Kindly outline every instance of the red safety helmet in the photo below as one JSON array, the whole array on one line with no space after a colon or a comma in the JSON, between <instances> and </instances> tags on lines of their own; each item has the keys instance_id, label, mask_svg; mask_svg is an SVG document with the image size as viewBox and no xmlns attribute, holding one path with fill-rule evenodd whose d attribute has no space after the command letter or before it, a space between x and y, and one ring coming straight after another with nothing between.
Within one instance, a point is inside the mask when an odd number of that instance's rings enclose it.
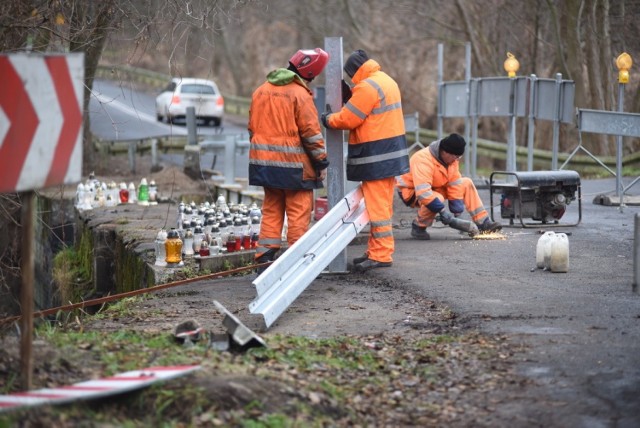
<instances>
[{"instance_id":1,"label":"red safety helmet","mask_svg":"<svg viewBox=\"0 0 640 428\"><path fill-rule=\"evenodd\" d=\"M290 64L296 68L300 76L308 80L311 80L321 73L328 62L329 56L327 52L320 48L316 48L312 50L298 50L289 60Z\"/></svg>"}]
</instances>

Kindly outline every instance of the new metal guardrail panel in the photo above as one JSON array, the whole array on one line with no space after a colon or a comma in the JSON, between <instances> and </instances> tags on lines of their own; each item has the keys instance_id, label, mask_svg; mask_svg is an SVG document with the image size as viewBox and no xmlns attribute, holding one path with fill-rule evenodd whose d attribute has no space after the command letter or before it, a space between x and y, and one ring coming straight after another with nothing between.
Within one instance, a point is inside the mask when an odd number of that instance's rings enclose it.
<instances>
[{"instance_id":1,"label":"new metal guardrail panel","mask_svg":"<svg viewBox=\"0 0 640 428\"><path fill-rule=\"evenodd\" d=\"M361 186L350 192L301 238L259 276L253 281L258 297L248 305L252 314L262 314L265 328L269 328L273 323L339 253L346 247L369 222Z\"/></svg>"}]
</instances>

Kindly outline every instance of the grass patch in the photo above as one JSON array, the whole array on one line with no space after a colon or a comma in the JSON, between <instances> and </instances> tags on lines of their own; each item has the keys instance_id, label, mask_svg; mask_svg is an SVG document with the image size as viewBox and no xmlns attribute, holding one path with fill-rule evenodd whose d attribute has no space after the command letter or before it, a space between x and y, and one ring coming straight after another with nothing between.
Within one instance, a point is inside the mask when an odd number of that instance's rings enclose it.
<instances>
[{"instance_id":1,"label":"grass patch","mask_svg":"<svg viewBox=\"0 0 640 428\"><path fill-rule=\"evenodd\" d=\"M72 248L66 248L55 255L53 262L52 277L58 287L58 291L60 299L63 304L79 302L93 291L93 286L91 278L91 268L87 263L81 252L77 251Z\"/></svg>"},{"instance_id":2,"label":"grass patch","mask_svg":"<svg viewBox=\"0 0 640 428\"><path fill-rule=\"evenodd\" d=\"M496 355L509 355L504 342L487 338L474 333L457 335L433 335L417 339L384 336L319 339L276 335L266 337L268 347L250 349L244 352L218 352L210 349L206 338L187 347L175 341L171 333L157 334L124 329L116 332L84 331L65 326L45 325L36 330L38 338L59 350L59 358L48 358L49 370L56 371L54 366L77 367L77 358L98 377L151 366L202 364L202 369L194 374L114 398L20 411L10 417L26 418L37 426L38 422L75 424L108 422L113 425L130 427L147 426L179 427L188 426L288 427L361 426L431 426L451 422L442 417L442 407L454 408L467 390L501 388L504 384L501 372L495 373ZM105 313L128 313L126 298L120 306L107 309ZM78 372L74 382L88 379L86 372Z\"/></svg>"}]
</instances>

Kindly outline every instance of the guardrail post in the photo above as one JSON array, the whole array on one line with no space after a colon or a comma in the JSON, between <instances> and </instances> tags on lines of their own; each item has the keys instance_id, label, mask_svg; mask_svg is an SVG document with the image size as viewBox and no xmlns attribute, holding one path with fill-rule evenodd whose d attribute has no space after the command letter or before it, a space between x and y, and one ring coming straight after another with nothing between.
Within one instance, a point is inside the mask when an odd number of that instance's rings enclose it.
<instances>
[{"instance_id":1,"label":"guardrail post","mask_svg":"<svg viewBox=\"0 0 640 428\"><path fill-rule=\"evenodd\" d=\"M616 185L615 196L620 195L620 208L622 211L623 204L623 200L624 192L622 182L622 166L623 144L623 139L622 135L616 135ZM618 112L624 112L624 84L619 82L618 87Z\"/></svg>"},{"instance_id":2,"label":"guardrail post","mask_svg":"<svg viewBox=\"0 0 640 428\"><path fill-rule=\"evenodd\" d=\"M527 145L528 149L527 158L527 171L533 171L533 154L535 138L535 116L536 96L537 92L536 88L537 84L537 76L531 73L529 81L529 106L528 129Z\"/></svg>"},{"instance_id":3,"label":"guardrail post","mask_svg":"<svg viewBox=\"0 0 640 428\"><path fill-rule=\"evenodd\" d=\"M561 118L561 108L562 86L562 74L557 72L556 77L555 88L556 92L554 102L553 136L552 159L552 163L551 170L558 170L558 160L559 138L559 134Z\"/></svg>"},{"instance_id":4,"label":"guardrail post","mask_svg":"<svg viewBox=\"0 0 640 428\"><path fill-rule=\"evenodd\" d=\"M346 184L345 151L343 131L335 129L325 129L325 136L327 156L329 163L327 174L327 190L328 204L330 209L340 202L345 194ZM342 106L341 83L343 76L343 45L341 37L324 37L325 50L329 53L330 59L325 70L326 91L325 92L326 102L334 112L340 111ZM345 272L347 268L347 252L343 250L335 254L335 258L329 265L329 271L333 273L338 272Z\"/></svg>"},{"instance_id":5,"label":"guardrail post","mask_svg":"<svg viewBox=\"0 0 640 428\"><path fill-rule=\"evenodd\" d=\"M443 136L443 105L443 76L444 48L441 42L437 47L437 58L438 70L437 75L438 93L438 97L437 104L438 102L437 117L437 140L441 139Z\"/></svg>"},{"instance_id":6,"label":"guardrail post","mask_svg":"<svg viewBox=\"0 0 640 428\"><path fill-rule=\"evenodd\" d=\"M465 125L464 137L469 145L467 149L464 153L464 171L466 176L470 176L471 172L471 155L476 156L475 150L469 150L470 146L470 125L471 119L470 115L471 105L471 93L470 89L471 73L471 43L467 42L465 45L465 72L466 92L466 109L464 121Z\"/></svg>"},{"instance_id":7,"label":"guardrail post","mask_svg":"<svg viewBox=\"0 0 640 428\"><path fill-rule=\"evenodd\" d=\"M151 162L152 160L151 171L153 172L158 171L160 170L157 149L158 145L158 139L154 138L152 139L151 140Z\"/></svg>"},{"instance_id":8,"label":"guardrail post","mask_svg":"<svg viewBox=\"0 0 640 428\"><path fill-rule=\"evenodd\" d=\"M187 107L186 112L186 119L185 117L186 122L188 135L187 144L189 145L193 145L197 144L196 120L195 111L195 107Z\"/></svg>"},{"instance_id":9,"label":"guardrail post","mask_svg":"<svg viewBox=\"0 0 640 428\"><path fill-rule=\"evenodd\" d=\"M235 184L235 162L236 140L236 135L227 135L225 141L225 152L224 175L225 179L224 183L228 185Z\"/></svg>"},{"instance_id":10,"label":"guardrail post","mask_svg":"<svg viewBox=\"0 0 640 428\"><path fill-rule=\"evenodd\" d=\"M516 93L517 90L515 78L511 78L510 83L509 105L509 109L507 137L506 171L514 172L517 170L516 141L516 118L517 114L516 112L517 108Z\"/></svg>"},{"instance_id":11,"label":"guardrail post","mask_svg":"<svg viewBox=\"0 0 640 428\"><path fill-rule=\"evenodd\" d=\"M136 149L137 141L133 141L129 143L128 150L128 155L130 170L131 173L135 173L136 167L135 156L136 158Z\"/></svg>"},{"instance_id":12,"label":"guardrail post","mask_svg":"<svg viewBox=\"0 0 640 428\"><path fill-rule=\"evenodd\" d=\"M634 272L632 288L632 292L637 292L638 285L640 282L640 213L636 213L634 217L634 246L633 250L634 260Z\"/></svg>"}]
</instances>

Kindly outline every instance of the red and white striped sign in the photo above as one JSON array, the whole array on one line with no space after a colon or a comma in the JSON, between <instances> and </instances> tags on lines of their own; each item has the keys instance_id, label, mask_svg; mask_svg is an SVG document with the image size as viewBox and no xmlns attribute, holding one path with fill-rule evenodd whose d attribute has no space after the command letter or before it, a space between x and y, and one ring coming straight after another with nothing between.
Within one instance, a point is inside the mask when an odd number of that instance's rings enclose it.
<instances>
[{"instance_id":1,"label":"red and white striped sign","mask_svg":"<svg viewBox=\"0 0 640 428\"><path fill-rule=\"evenodd\" d=\"M5 395L0 395L0 412L11 410L21 407L48 404L60 404L80 400L94 399L105 396L118 394L145 387L153 383L185 375L201 368L198 364L190 366L178 366L152 367L147 369L131 371L104 378L82 382L72 385L55 388L48 388Z\"/></svg>"},{"instance_id":2,"label":"red and white striped sign","mask_svg":"<svg viewBox=\"0 0 640 428\"><path fill-rule=\"evenodd\" d=\"M58 55L20 54L0 55L0 192L17 192L42 188L55 185L81 182L82 166L82 107L84 80L84 55L80 53Z\"/></svg>"}]
</instances>

